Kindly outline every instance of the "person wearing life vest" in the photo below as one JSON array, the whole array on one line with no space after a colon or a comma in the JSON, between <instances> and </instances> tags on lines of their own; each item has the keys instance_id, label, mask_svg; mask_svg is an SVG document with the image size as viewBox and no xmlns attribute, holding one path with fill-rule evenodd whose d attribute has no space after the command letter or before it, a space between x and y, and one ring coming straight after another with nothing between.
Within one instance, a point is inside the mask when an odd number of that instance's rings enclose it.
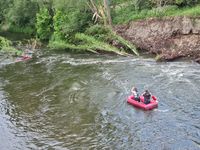
<instances>
[{"instance_id":1,"label":"person wearing life vest","mask_svg":"<svg viewBox=\"0 0 200 150\"><path fill-rule=\"evenodd\" d=\"M145 90L143 94L142 94L144 98L144 102L145 104L149 104L150 102L151 97L151 93L147 90Z\"/></svg>"},{"instance_id":2,"label":"person wearing life vest","mask_svg":"<svg viewBox=\"0 0 200 150\"><path fill-rule=\"evenodd\" d=\"M33 53L34 52L28 49L26 49L23 54L22 53L23 58L32 58Z\"/></svg>"},{"instance_id":3,"label":"person wearing life vest","mask_svg":"<svg viewBox=\"0 0 200 150\"><path fill-rule=\"evenodd\" d=\"M131 90L132 95L134 96L134 100L138 101L139 103L140 101L140 99L137 88L135 87L134 86Z\"/></svg>"}]
</instances>

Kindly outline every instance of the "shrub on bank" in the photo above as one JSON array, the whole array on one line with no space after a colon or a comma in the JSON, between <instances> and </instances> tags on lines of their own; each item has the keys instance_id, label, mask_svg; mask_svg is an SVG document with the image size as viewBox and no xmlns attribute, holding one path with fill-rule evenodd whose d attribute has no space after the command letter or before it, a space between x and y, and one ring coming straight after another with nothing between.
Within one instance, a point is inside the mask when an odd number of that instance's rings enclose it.
<instances>
[{"instance_id":1,"label":"shrub on bank","mask_svg":"<svg viewBox=\"0 0 200 150\"><path fill-rule=\"evenodd\" d=\"M4 47L9 47L10 46L12 42L3 37L0 36L0 50Z\"/></svg>"},{"instance_id":2,"label":"shrub on bank","mask_svg":"<svg viewBox=\"0 0 200 150\"><path fill-rule=\"evenodd\" d=\"M50 41L49 46L50 47L54 49L71 49L79 51L88 51L96 53L101 51L104 52L110 52L115 53L121 55L127 55L130 53L134 53L137 55L139 55L138 50L137 52L136 47L126 40L124 39L109 28L99 25L94 25L87 29L86 29L85 33L76 33L74 37L73 38L73 42L65 40L56 40L54 39ZM120 45L122 46L117 46L112 44L113 41L116 41Z\"/></svg>"},{"instance_id":3,"label":"shrub on bank","mask_svg":"<svg viewBox=\"0 0 200 150\"><path fill-rule=\"evenodd\" d=\"M13 55L21 55L22 52L18 50L13 47L12 46L12 42L5 38L0 36L0 53L5 53Z\"/></svg>"}]
</instances>

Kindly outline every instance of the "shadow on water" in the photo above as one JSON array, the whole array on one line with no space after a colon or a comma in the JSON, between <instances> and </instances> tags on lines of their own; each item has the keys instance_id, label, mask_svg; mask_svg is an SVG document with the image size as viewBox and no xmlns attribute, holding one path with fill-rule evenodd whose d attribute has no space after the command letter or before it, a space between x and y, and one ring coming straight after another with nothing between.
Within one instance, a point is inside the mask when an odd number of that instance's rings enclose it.
<instances>
[{"instance_id":1,"label":"shadow on water","mask_svg":"<svg viewBox=\"0 0 200 150\"><path fill-rule=\"evenodd\" d=\"M163 149L189 149L194 150L200 148L200 122L199 118L200 112L200 103L198 99L198 95L200 91L200 76L199 65L189 62L157 63L150 59L136 58L128 58L112 56L92 56L86 55L53 54L48 56L43 57L27 62L7 65L2 67L0 71L0 94L1 98L0 109L1 107L0 120L1 124L0 129L1 133L0 140L4 142L0 144L2 149L67 149ZM151 111L143 111L127 104L126 99L130 93L130 89L133 84L137 86L141 93L146 87L159 98L159 108Z\"/></svg>"}]
</instances>

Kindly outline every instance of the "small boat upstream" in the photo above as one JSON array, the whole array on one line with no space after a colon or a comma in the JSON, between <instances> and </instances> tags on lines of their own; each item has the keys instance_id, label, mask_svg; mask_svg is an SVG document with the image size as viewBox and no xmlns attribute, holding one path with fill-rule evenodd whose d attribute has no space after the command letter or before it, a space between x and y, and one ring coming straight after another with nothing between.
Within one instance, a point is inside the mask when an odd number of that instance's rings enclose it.
<instances>
[{"instance_id":1,"label":"small boat upstream","mask_svg":"<svg viewBox=\"0 0 200 150\"><path fill-rule=\"evenodd\" d=\"M33 51L29 50L25 50L24 53L23 55L22 53L22 56L16 58L15 62L19 62L26 61L32 59Z\"/></svg>"},{"instance_id":2,"label":"small boat upstream","mask_svg":"<svg viewBox=\"0 0 200 150\"><path fill-rule=\"evenodd\" d=\"M145 104L144 101L144 97L142 96L140 96L140 102L139 102L135 100L133 95L131 95L130 97L129 95L127 102L132 105L138 108L140 108L144 110L151 110L158 107L158 102L156 97L155 96L151 96L151 99L149 104Z\"/></svg>"},{"instance_id":3,"label":"small boat upstream","mask_svg":"<svg viewBox=\"0 0 200 150\"><path fill-rule=\"evenodd\" d=\"M26 61L31 59L33 57L29 57L21 56L22 57L18 57L15 61L16 62Z\"/></svg>"}]
</instances>

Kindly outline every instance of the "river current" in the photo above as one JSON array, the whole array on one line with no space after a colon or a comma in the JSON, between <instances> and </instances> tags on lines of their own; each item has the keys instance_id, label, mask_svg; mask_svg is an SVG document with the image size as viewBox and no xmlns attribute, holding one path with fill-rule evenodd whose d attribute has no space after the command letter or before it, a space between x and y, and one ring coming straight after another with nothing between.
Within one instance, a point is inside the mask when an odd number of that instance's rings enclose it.
<instances>
[{"instance_id":1,"label":"river current","mask_svg":"<svg viewBox=\"0 0 200 150\"><path fill-rule=\"evenodd\" d=\"M5 60L0 63L0 150L38 149L74 150L81 149L88 149L153 150L200 150L200 65L193 62L184 61L174 62L156 62L152 59L146 58L110 56L81 54L47 54L26 62L13 63L9 63ZM151 111L144 111L127 104L126 100L130 94L130 90L133 85L137 87L141 94L147 88L158 98L159 104L158 108Z\"/></svg>"}]
</instances>

